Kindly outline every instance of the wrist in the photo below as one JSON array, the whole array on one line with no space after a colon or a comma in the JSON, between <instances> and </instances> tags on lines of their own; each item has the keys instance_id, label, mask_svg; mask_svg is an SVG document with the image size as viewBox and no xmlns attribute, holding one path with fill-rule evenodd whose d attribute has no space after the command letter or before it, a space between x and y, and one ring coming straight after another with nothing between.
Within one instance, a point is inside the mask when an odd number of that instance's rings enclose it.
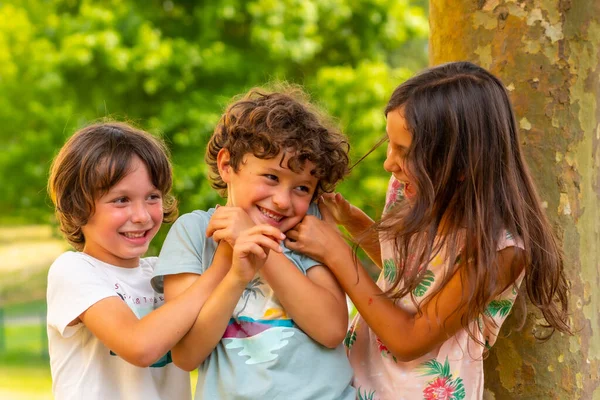
<instances>
[{"instance_id":1,"label":"wrist","mask_svg":"<svg viewBox=\"0 0 600 400\"><path fill-rule=\"evenodd\" d=\"M230 269L227 273L223 279L224 284L231 290L236 290L243 291L251 280L253 277L248 278L242 274L237 273L234 269Z\"/></svg>"},{"instance_id":2,"label":"wrist","mask_svg":"<svg viewBox=\"0 0 600 400\"><path fill-rule=\"evenodd\" d=\"M335 268L336 264L343 260L353 257L353 252L351 248L341 236L340 236L339 240L332 241L328 246L328 250L323 256L323 260L324 264L331 268Z\"/></svg>"}]
</instances>

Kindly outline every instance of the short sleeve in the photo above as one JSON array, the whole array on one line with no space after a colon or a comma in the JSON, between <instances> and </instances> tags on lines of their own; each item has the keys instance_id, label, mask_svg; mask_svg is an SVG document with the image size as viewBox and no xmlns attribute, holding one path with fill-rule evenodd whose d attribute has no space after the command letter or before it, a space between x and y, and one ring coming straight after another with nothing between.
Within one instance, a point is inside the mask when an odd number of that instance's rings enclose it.
<instances>
[{"instance_id":1,"label":"short sleeve","mask_svg":"<svg viewBox=\"0 0 600 400\"><path fill-rule=\"evenodd\" d=\"M200 274L204 273L206 267L203 261L204 251L205 245L207 240L214 241L206 238L206 230L214 208L207 212L203 211L195 211L191 213L182 215L172 226L163 244L158 261L154 269L152 283L153 288L159 292L163 292L162 278L166 275L170 275L184 273L191 273Z\"/></svg>"},{"instance_id":2,"label":"short sleeve","mask_svg":"<svg viewBox=\"0 0 600 400\"><path fill-rule=\"evenodd\" d=\"M68 252L61 255L51 266L48 273L47 298L47 324L55 329L63 336L72 336L78 329L69 330L66 334L66 329L69 323L77 318L92 305L105 298L119 295L112 286L106 274L101 271L99 267L78 253Z\"/></svg>"},{"instance_id":3,"label":"short sleeve","mask_svg":"<svg viewBox=\"0 0 600 400\"><path fill-rule=\"evenodd\" d=\"M490 347L495 343L500 328L509 314L516 299L520 285L525 275L523 270L514 283L503 292L487 304L486 310L479 322L487 346ZM509 232L505 231L498 242L497 250L500 251L506 248L513 247L524 248L522 240Z\"/></svg>"}]
</instances>

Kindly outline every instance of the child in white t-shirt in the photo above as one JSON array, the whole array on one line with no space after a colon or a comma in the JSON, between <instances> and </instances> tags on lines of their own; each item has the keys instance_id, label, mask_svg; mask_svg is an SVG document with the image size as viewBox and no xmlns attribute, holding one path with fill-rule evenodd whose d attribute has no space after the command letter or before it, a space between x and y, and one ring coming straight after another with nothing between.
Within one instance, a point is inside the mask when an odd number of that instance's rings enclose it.
<instances>
[{"instance_id":1,"label":"child in white t-shirt","mask_svg":"<svg viewBox=\"0 0 600 400\"><path fill-rule=\"evenodd\" d=\"M191 286L183 295L163 306L164 297L153 290L150 284L156 257L141 258L164 220L172 221L177 215L176 203L170 194L172 182L171 166L164 145L149 134L122 123L104 123L86 127L74 134L62 148L53 163L49 180L49 190L63 234L78 252L67 252L58 257L49 270L47 294L48 311L47 324L53 392L56 399L189 399L191 395L189 374L172 364L169 350L190 329L200 309L198 295L204 291L201 283Z\"/></svg>"}]
</instances>

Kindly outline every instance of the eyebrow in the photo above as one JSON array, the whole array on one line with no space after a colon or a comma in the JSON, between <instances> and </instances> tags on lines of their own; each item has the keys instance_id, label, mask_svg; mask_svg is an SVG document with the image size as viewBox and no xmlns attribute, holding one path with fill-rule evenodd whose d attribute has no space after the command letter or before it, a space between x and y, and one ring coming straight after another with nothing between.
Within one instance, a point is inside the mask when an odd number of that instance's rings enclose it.
<instances>
[{"instance_id":1,"label":"eyebrow","mask_svg":"<svg viewBox=\"0 0 600 400\"><path fill-rule=\"evenodd\" d=\"M297 175L299 174L295 172L288 168L280 168L266 167L266 171L268 172L279 173L286 170L293 174ZM299 182L301 184L305 184L310 186L314 186L314 185L310 180L306 179Z\"/></svg>"}]
</instances>

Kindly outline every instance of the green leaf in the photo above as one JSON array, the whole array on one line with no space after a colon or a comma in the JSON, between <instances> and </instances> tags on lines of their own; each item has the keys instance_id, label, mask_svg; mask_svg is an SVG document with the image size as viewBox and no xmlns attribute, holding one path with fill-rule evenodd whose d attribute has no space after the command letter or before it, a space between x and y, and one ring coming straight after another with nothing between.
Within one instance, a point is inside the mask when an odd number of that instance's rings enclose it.
<instances>
[{"instance_id":1,"label":"green leaf","mask_svg":"<svg viewBox=\"0 0 600 400\"><path fill-rule=\"evenodd\" d=\"M491 301L486 309L485 313L491 317L495 317L498 315L501 317L505 317L509 314L513 304L513 302L509 300L503 299L505 300L495 300Z\"/></svg>"},{"instance_id":2,"label":"green leaf","mask_svg":"<svg viewBox=\"0 0 600 400\"><path fill-rule=\"evenodd\" d=\"M395 263L393 259L387 259L383 261L383 269L384 277L388 282L392 283L395 281L397 273L397 269Z\"/></svg>"},{"instance_id":3,"label":"green leaf","mask_svg":"<svg viewBox=\"0 0 600 400\"><path fill-rule=\"evenodd\" d=\"M427 270L422 279L417 286L413 291L413 294L417 297L422 297L433 283L435 280L435 275L431 270Z\"/></svg>"}]
</instances>

